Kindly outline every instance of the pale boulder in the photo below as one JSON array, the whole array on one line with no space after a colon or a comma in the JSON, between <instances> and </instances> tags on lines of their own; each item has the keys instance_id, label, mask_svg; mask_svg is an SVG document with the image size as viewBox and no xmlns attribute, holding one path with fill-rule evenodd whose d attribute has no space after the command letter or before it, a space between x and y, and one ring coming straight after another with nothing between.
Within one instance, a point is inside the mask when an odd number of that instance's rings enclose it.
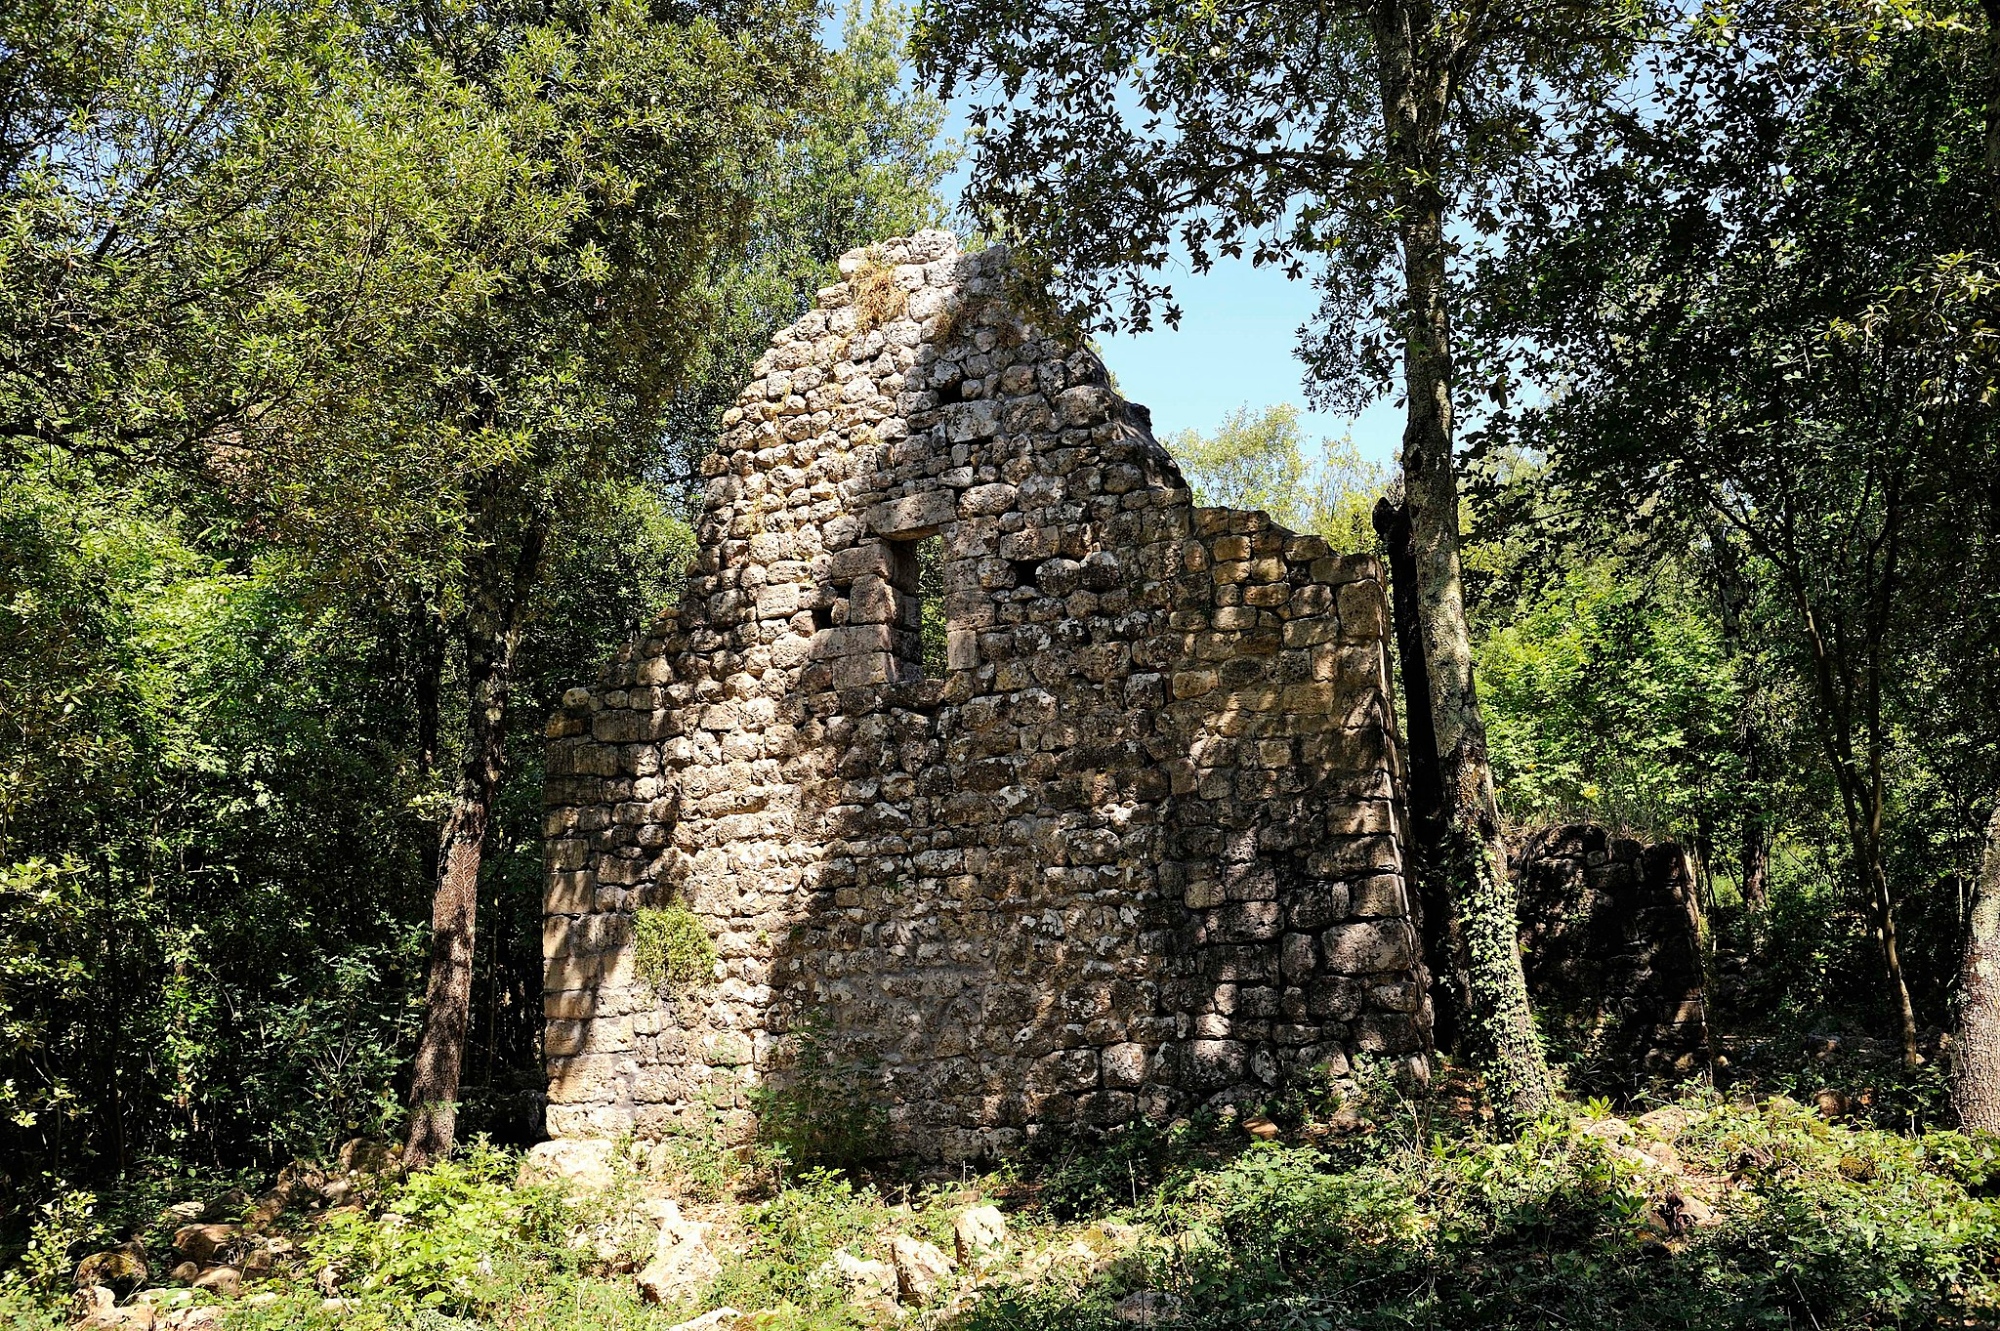
<instances>
[{"instance_id":1,"label":"pale boulder","mask_svg":"<svg viewBox=\"0 0 2000 1331\"><path fill-rule=\"evenodd\" d=\"M662 1223L651 1260L637 1277L638 1288L643 1299L654 1304L671 1303L698 1291L721 1274L720 1260L708 1242L709 1224L670 1217Z\"/></svg>"},{"instance_id":2,"label":"pale boulder","mask_svg":"<svg viewBox=\"0 0 2000 1331\"><path fill-rule=\"evenodd\" d=\"M1004 1215L993 1205L970 1207L956 1218L954 1224L954 1238L957 1258L961 1265L990 1260L1004 1252L1007 1240L1007 1225Z\"/></svg>"},{"instance_id":3,"label":"pale boulder","mask_svg":"<svg viewBox=\"0 0 2000 1331\"><path fill-rule=\"evenodd\" d=\"M898 1234L890 1240L891 1257L895 1269L898 1295L905 1301L916 1303L927 1302L935 1296L954 1270L954 1264L938 1247L926 1241Z\"/></svg>"},{"instance_id":4,"label":"pale boulder","mask_svg":"<svg viewBox=\"0 0 2000 1331\"><path fill-rule=\"evenodd\" d=\"M579 1191L594 1192L609 1188L614 1180L613 1143L605 1140L581 1140L559 1139L540 1143L530 1149L523 1158L518 1181L521 1186L545 1183L559 1183Z\"/></svg>"}]
</instances>

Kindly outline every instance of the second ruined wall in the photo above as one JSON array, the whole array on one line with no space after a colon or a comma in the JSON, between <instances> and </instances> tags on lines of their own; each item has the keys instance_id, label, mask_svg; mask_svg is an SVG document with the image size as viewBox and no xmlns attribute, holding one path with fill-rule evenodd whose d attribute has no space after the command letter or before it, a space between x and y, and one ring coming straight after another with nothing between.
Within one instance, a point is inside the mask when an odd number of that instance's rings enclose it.
<instances>
[{"instance_id":1,"label":"second ruined wall","mask_svg":"<svg viewBox=\"0 0 2000 1331\"><path fill-rule=\"evenodd\" d=\"M1095 357L1044 335L1009 300L1004 253L962 254L948 233L928 232L843 259L844 281L772 345L711 459L699 554L685 599L550 723L546 1001L552 1135L655 1135L745 1117L748 1088L785 1075L807 1026L884 1115L893 1151L960 1159L1010 1147L1031 1127L1170 1115L1205 1101L1258 1098L1310 1068L1341 1078L1363 1053L1422 1067L1430 1019L1402 868L1382 574L1373 557L1340 555L1257 514L1197 508L1142 412L1118 398ZM631 913L675 900L691 907L721 954L709 983L661 992L635 975ZM939 542L947 661L924 677L916 541Z\"/></svg>"}]
</instances>

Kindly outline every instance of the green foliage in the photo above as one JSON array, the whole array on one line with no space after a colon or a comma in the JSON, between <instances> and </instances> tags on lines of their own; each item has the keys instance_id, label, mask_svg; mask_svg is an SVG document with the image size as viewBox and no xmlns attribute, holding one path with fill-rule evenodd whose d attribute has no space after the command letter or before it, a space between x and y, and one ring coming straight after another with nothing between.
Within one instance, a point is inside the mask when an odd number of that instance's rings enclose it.
<instances>
[{"instance_id":1,"label":"green foliage","mask_svg":"<svg viewBox=\"0 0 2000 1331\"><path fill-rule=\"evenodd\" d=\"M660 909L642 909L634 913L632 925L634 967L641 979L658 988L695 986L710 980L719 955L701 920L684 904L677 902Z\"/></svg>"},{"instance_id":2,"label":"green foliage","mask_svg":"<svg viewBox=\"0 0 2000 1331\"><path fill-rule=\"evenodd\" d=\"M758 171L752 193L756 210L749 247L709 277L713 329L668 413L665 470L677 495L692 496L700 461L712 448L725 412L774 331L811 309L817 289L839 279L835 263L843 251L944 222L940 186L959 160L955 148L939 139L945 113L941 101L907 83L902 55L906 26L902 10L890 0L849 0L840 49L830 54L823 72L823 89L809 116Z\"/></svg>"},{"instance_id":3,"label":"green foliage","mask_svg":"<svg viewBox=\"0 0 2000 1331\"><path fill-rule=\"evenodd\" d=\"M1420 1105L1404 1120L1385 1119L1379 1135L1328 1148L1255 1143L1216 1158L1213 1143L1175 1153L1138 1213L1160 1239L1141 1247L1142 1269L1114 1265L1093 1278L996 1289L965 1318L976 1329L1108 1326L1111 1301L1138 1286L1177 1298L1176 1324L1197 1327L1324 1324L1373 1330L1440 1326L1511 1328L1563 1325L1671 1327L1920 1325L1987 1315L1996 1295L1991 1262L2000 1242L1995 1203L1975 1193L1994 1168L1991 1146L1946 1132L1913 1137L1838 1126L1775 1100L1766 1112L1697 1099L1681 1103L1691 1125L1673 1140L1681 1162L1719 1196L1722 1223L1669 1239L1657 1212L1668 1186L1633 1167L1607 1143L1607 1118L1545 1119L1514 1140L1438 1126ZM1719 1186L1732 1175L1744 1180L1740 1192Z\"/></svg>"},{"instance_id":4,"label":"green foliage","mask_svg":"<svg viewBox=\"0 0 2000 1331\"><path fill-rule=\"evenodd\" d=\"M1039 1204L1052 1218L1061 1221L1089 1220L1140 1204L1161 1180L1171 1144L1168 1132L1142 1119L1106 1134L1043 1133L1031 1143L1026 1160L1040 1183Z\"/></svg>"},{"instance_id":5,"label":"green foliage","mask_svg":"<svg viewBox=\"0 0 2000 1331\"><path fill-rule=\"evenodd\" d=\"M868 1094L867 1084L872 1069L863 1061L847 1058L836 1047L837 1035L821 1021L807 1017L789 1034L786 1060L752 1094L752 1106L757 1115L760 1139L796 1167L839 1167L855 1165L874 1158L881 1151L886 1123L881 1105Z\"/></svg>"},{"instance_id":6,"label":"green foliage","mask_svg":"<svg viewBox=\"0 0 2000 1331\"><path fill-rule=\"evenodd\" d=\"M613 2L555 11L407 13L394 7L87 3L14 7L0 17L11 100L0 138L0 688L0 1209L10 1241L57 1176L141 1185L184 1176L189 1162L270 1169L353 1136L393 1134L419 994L431 870L468 709L465 612L486 573L543 522L543 564L526 589L501 785L485 863L462 1121L522 1139L540 1130L541 724L562 694L672 600L693 545L672 426L681 403L729 399L772 329L804 308L842 250L938 217L937 104L901 89L900 28L888 9L857 14L845 52L819 50L806 7L670 12ZM713 440L713 412L686 439Z\"/></svg>"},{"instance_id":7,"label":"green foliage","mask_svg":"<svg viewBox=\"0 0 2000 1331\"><path fill-rule=\"evenodd\" d=\"M1297 408L1281 404L1253 415L1247 406L1232 413L1210 437L1188 429L1162 441L1180 465L1198 504L1264 511L1278 523L1297 532L1323 535L1338 549L1360 551L1374 548L1371 510L1388 485L1382 469L1363 460L1351 440L1322 440L1310 456L1299 432Z\"/></svg>"},{"instance_id":8,"label":"green foliage","mask_svg":"<svg viewBox=\"0 0 2000 1331\"><path fill-rule=\"evenodd\" d=\"M748 1208L744 1217L749 1243L747 1250L723 1272L711 1297L735 1307L771 1307L793 1304L809 1309L838 1310L844 1303L844 1292L820 1271L836 1249L864 1240L890 1220L889 1209L879 1194L825 1168L812 1168L799 1173L771 1199Z\"/></svg>"},{"instance_id":9,"label":"green foliage","mask_svg":"<svg viewBox=\"0 0 2000 1331\"><path fill-rule=\"evenodd\" d=\"M933 0L921 7L915 44L919 67L948 93L966 93L976 156L965 209L1038 259L1058 301L1094 326L1178 324L1181 312L1161 271L1171 264L1202 273L1221 260L1245 260L1317 282L1323 305L1300 334L1315 393L1351 411L1400 385L1402 350L1412 331L1401 245L1421 213L1485 225L1491 217L1493 175L1531 152L1549 105L1614 80L1644 11L1626 3L1443 6L1374 19L1332 4L1300 0L1244 11L1210 5L1102 9L1081 23L1069 5L996 0ZM1414 109L1385 93L1403 61L1422 87L1450 87L1396 131L1382 123L1385 112Z\"/></svg>"},{"instance_id":10,"label":"green foliage","mask_svg":"<svg viewBox=\"0 0 2000 1331\"><path fill-rule=\"evenodd\" d=\"M69 1289L77 1261L106 1232L95 1217L99 1198L91 1192L59 1189L51 1199L42 1203L32 1224L17 1274L28 1289L44 1297Z\"/></svg>"},{"instance_id":11,"label":"green foliage","mask_svg":"<svg viewBox=\"0 0 2000 1331\"><path fill-rule=\"evenodd\" d=\"M459 1152L453 1159L412 1175L391 1191L379 1217L351 1211L334 1211L308 1247L313 1272L331 1271L343 1286L408 1309L429 1308L455 1316L475 1316L499 1306L523 1281L522 1264L560 1261L572 1214L560 1191L544 1187L513 1187L517 1159L480 1141Z\"/></svg>"},{"instance_id":12,"label":"green foliage","mask_svg":"<svg viewBox=\"0 0 2000 1331\"><path fill-rule=\"evenodd\" d=\"M1501 616L1478 645L1476 660L1499 796L1509 819L1530 825L1576 820L1603 823L1655 839L1692 838L1733 795L1741 765L1734 751L1739 689L1719 627L1667 568L1640 573L1614 557L1565 568L1526 605Z\"/></svg>"},{"instance_id":13,"label":"green foliage","mask_svg":"<svg viewBox=\"0 0 2000 1331\"><path fill-rule=\"evenodd\" d=\"M948 623L945 607L947 596L943 544L941 538L931 537L918 542L916 550L920 615L920 656L924 677L928 679L943 679L948 669Z\"/></svg>"},{"instance_id":14,"label":"green foliage","mask_svg":"<svg viewBox=\"0 0 2000 1331\"><path fill-rule=\"evenodd\" d=\"M172 489L98 490L87 471L28 468L0 480L0 691L16 724L0 735L0 927L0 1016L13 1036L0 1060L8 1117L0 1141L17 1185L52 1163L88 1176L98 1150L123 1148L130 1157L176 1147L277 1161L284 1147L326 1150L345 1135L378 1130L395 1114L391 1090L415 952L401 887L417 871L424 829L404 808L415 786L394 748L408 724L366 680L380 662L381 620L314 605L284 557L245 557L172 509Z\"/></svg>"},{"instance_id":15,"label":"green foliage","mask_svg":"<svg viewBox=\"0 0 2000 1331\"><path fill-rule=\"evenodd\" d=\"M1620 527L1696 577L1731 643L1745 697L1736 747L1756 790L1749 812L1811 842L1837 828L1846 890L1872 912L1877 932L1897 913L1918 1020L1941 1021L1960 920L1939 889L1970 872L2000 773L1985 696L1941 686L1946 677L1991 669L1995 548L1990 295L1994 187L1984 155L1985 48L1957 23L1860 23L1869 34L1857 50L1852 16L1771 3L1718 23L1705 14L1668 30L1631 97L1568 125L1581 152L1558 155L1536 180L1524 180L1507 245L1482 272L1487 339L1535 346L1523 365L1542 391L1496 413L1486 443L1531 449L1546 465L1537 489L1550 528ZM1873 986L1894 1021L1901 1003L1894 981ZM1809 740L1808 753L1788 752L1784 729Z\"/></svg>"}]
</instances>

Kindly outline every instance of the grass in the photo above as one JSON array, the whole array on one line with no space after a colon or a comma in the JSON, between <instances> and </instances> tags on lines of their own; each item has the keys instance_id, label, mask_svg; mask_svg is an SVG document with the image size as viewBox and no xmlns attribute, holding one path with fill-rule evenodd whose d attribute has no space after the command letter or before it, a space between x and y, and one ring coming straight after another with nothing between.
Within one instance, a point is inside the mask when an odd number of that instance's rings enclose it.
<instances>
[{"instance_id":1,"label":"grass","mask_svg":"<svg viewBox=\"0 0 2000 1331\"><path fill-rule=\"evenodd\" d=\"M383 1185L363 1208L287 1216L298 1255L253 1289L278 1296L263 1306L230 1305L230 1326L245 1328L505 1328L509 1331L665 1328L713 1306L745 1309L756 1331L826 1331L889 1324L893 1308L852 1304L829 1266L835 1251L884 1260L893 1235L926 1239L950 1252L952 1219L971 1203L997 1199L1010 1218L1006 1260L956 1275L921 1314L921 1326L959 1331L1110 1331L1130 1295L1172 1327L1288 1331L1387 1331L1391 1328L1822 1328L1990 1326L2000 1306L2000 1143L1941 1131L1897 1131L1827 1116L1780 1096L1757 1103L1693 1089L1649 1114L1620 1119L1602 1102L1564 1108L1516 1139L1495 1135L1448 1093L1414 1101L1384 1093L1335 1117L1282 1106L1283 1138L1256 1142L1230 1119L1200 1119L1093 1139L1044 1137L1027 1156L977 1178L790 1169L780 1160L699 1159L693 1145L657 1158L678 1163L665 1178L628 1165L609 1191L588 1196L514 1184L515 1158L482 1145L429 1172ZM647 1199L668 1192L714 1226L722 1274L678 1308L641 1303L630 1273L650 1249ZM58 1297L14 1282L0 1289L0 1325L53 1328ZM337 1316L320 1310L328 1271L352 1306Z\"/></svg>"}]
</instances>

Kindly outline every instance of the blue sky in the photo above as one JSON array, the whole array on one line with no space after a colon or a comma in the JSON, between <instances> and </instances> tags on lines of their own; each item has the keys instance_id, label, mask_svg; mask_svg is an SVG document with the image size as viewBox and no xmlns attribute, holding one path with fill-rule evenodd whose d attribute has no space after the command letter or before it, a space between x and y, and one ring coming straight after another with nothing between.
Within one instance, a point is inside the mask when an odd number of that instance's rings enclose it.
<instances>
[{"instance_id":1,"label":"blue sky","mask_svg":"<svg viewBox=\"0 0 2000 1331\"><path fill-rule=\"evenodd\" d=\"M1211 432L1232 410L1290 403L1299 408L1302 432L1308 441L1350 435L1364 458L1387 465L1400 445L1403 416L1390 400L1376 403L1357 419L1309 410L1301 381L1303 367L1295 354L1297 328L1315 313L1317 302L1309 283L1288 281L1279 270L1255 268L1247 261L1222 261L1200 278L1185 272L1172 274L1175 297L1185 313L1179 329L1159 328L1143 336L1115 336L1101 339L1100 347L1125 396L1150 408L1157 435L1190 428ZM821 21L821 38L830 45L839 43L846 4L836 0ZM945 135L961 140L966 127L961 104L948 107ZM967 161L943 184L947 203L954 206L970 165Z\"/></svg>"},{"instance_id":2,"label":"blue sky","mask_svg":"<svg viewBox=\"0 0 2000 1331\"><path fill-rule=\"evenodd\" d=\"M1297 328L1314 314L1317 304L1310 282L1288 280L1276 268L1257 269L1246 261L1224 261L1202 276L1173 275L1174 296L1185 312L1179 329L1158 328L1141 336L1121 335L1100 339L1102 353L1124 396L1152 409L1155 432L1162 435L1190 427L1210 432L1230 412L1245 405L1256 408L1288 402L1300 407L1302 430L1308 440L1351 434L1365 459L1391 463L1401 439L1403 413L1389 400L1378 402L1357 419L1309 410L1301 382L1303 368L1295 353Z\"/></svg>"},{"instance_id":3,"label":"blue sky","mask_svg":"<svg viewBox=\"0 0 2000 1331\"><path fill-rule=\"evenodd\" d=\"M1142 336L1117 335L1100 339L1100 348L1124 396L1151 409L1155 431L1159 436L1189 428L1209 433L1231 412L1246 405L1256 409L1288 402L1299 408L1302 434L1309 443L1349 434L1366 460L1390 464L1401 441L1403 414L1390 400L1379 401L1356 419L1309 409L1302 384L1303 366L1295 354L1298 327L1315 313L1318 303L1310 282L1288 280L1279 269L1254 267L1248 260L1223 260L1199 278L1184 270L1168 275L1184 317L1178 330L1162 326ZM969 156L943 185L946 202L954 207L969 171ZM966 128L962 103L949 106L944 133L961 141Z\"/></svg>"}]
</instances>

